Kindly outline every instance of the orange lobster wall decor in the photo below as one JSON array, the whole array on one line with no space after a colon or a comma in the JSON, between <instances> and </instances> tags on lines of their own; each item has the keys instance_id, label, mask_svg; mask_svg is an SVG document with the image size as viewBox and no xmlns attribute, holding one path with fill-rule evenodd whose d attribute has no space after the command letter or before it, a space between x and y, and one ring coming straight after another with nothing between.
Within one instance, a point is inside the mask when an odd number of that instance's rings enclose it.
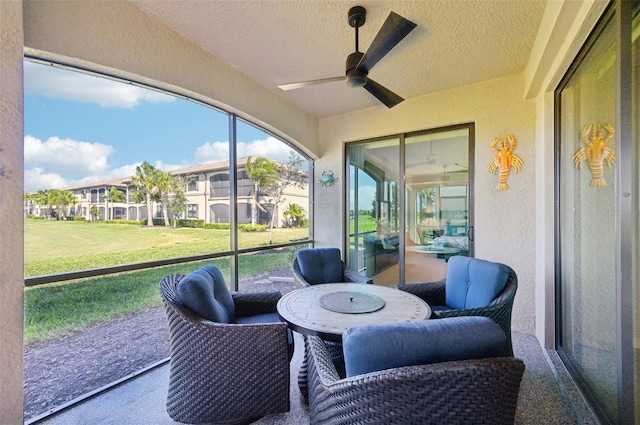
<instances>
[{"instance_id":1,"label":"orange lobster wall decor","mask_svg":"<svg viewBox=\"0 0 640 425\"><path fill-rule=\"evenodd\" d=\"M587 124L582 132L581 137L586 146L578 150L573 157L573 162L577 169L581 169L581 165L582 161L587 160L592 176L590 186L595 187L605 187L607 184L603 176L604 174L603 165L606 160L608 167L612 167L615 162L615 151L606 144L613 138L615 131L612 125L599 123L600 124ZM603 134L606 129L607 135Z\"/></svg>"},{"instance_id":2,"label":"orange lobster wall decor","mask_svg":"<svg viewBox=\"0 0 640 425\"><path fill-rule=\"evenodd\" d=\"M519 172L523 165L523 160L513 153L516 146L516 142L515 137L511 134L506 134L508 135L495 137L491 144L491 148L496 154L495 158L489 163L488 170L493 174L495 174L496 170L499 170L499 182L496 188L500 191L508 190L507 179L510 173L511 166L515 169L516 173Z\"/></svg>"}]
</instances>

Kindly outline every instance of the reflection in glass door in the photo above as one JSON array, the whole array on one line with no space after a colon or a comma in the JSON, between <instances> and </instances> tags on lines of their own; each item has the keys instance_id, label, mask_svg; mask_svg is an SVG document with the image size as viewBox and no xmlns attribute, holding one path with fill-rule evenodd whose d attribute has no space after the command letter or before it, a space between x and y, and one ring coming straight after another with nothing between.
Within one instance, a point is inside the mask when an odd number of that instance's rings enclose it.
<instances>
[{"instance_id":1,"label":"reflection in glass door","mask_svg":"<svg viewBox=\"0 0 640 425\"><path fill-rule=\"evenodd\" d=\"M443 279L446 275L446 262L451 256L458 255L470 256L472 242L469 237L470 220L469 135L470 129L466 126L443 131L420 133L407 136L405 140L405 204L405 225L407 232L405 251L405 284L431 282Z\"/></svg>"},{"instance_id":2,"label":"reflection in glass door","mask_svg":"<svg viewBox=\"0 0 640 425\"><path fill-rule=\"evenodd\" d=\"M447 262L452 255L473 255L472 226L472 189L470 185L470 155L473 124L400 135L396 137L347 144L349 225L349 267L373 279L375 284L391 286L439 280L445 277Z\"/></svg>"},{"instance_id":3,"label":"reflection in glass door","mask_svg":"<svg viewBox=\"0 0 640 425\"><path fill-rule=\"evenodd\" d=\"M399 241L400 229L399 196L400 159L399 150L400 141L397 137L389 139L350 144L347 149L349 200L349 267L370 278L384 274L389 281L399 282Z\"/></svg>"}]
</instances>

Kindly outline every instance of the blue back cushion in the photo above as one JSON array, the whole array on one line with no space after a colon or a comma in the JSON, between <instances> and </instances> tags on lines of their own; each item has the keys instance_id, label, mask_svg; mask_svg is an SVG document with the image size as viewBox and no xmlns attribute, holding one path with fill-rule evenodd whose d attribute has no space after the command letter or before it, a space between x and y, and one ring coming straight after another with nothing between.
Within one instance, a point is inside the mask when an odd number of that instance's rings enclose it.
<instances>
[{"instance_id":1,"label":"blue back cushion","mask_svg":"<svg viewBox=\"0 0 640 425\"><path fill-rule=\"evenodd\" d=\"M344 282L343 271L343 265L339 249L335 248L314 248L312 249L302 249L297 252L298 265L302 274L307 282L311 284Z\"/></svg>"},{"instance_id":2,"label":"blue back cushion","mask_svg":"<svg viewBox=\"0 0 640 425\"><path fill-rule=\"evenodd\" d=\"M505 287L509 274L508 268L502 264L463 256L454 256L449 259L446 280L445 301L447 306L456 309L467 309L487 307Z\"/></svg>"},{"instance_id":3,"label":"blue back cushion","mask_svg":"<svg viewBox=\"0 0 640 425\"><path fill-rule=\"evenodd\" d=\"M343 335L343 350L347 377L399 367L435 363L448 361L487 358L500 356L504 349L506 337L503 331L497 324L487 317L464 316L457 317L391 324L357 326L348 329Z\"/></svg>"},{"instance_id":4,"label":"blue back cushion","mask_svg":"<svg viewBox=\"0 0 640 425\"><path fill-rule=\"evenodd\" d=\"M205 266L189 274L180 280L177 288L179 300L191 310L208 320L221 323L232 323L235 319L235 304L220 270L214 266Z\"/></svg>"}]
</instances>

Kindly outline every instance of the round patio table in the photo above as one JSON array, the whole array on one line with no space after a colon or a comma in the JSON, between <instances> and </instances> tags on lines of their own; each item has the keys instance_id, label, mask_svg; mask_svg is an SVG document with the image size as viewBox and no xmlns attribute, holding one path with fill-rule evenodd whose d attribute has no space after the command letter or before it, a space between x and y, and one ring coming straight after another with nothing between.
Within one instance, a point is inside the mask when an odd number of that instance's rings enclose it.
<instances>
[{"instance_id":1,"label":"round patio table","mask_svg":"<svg viewBox=\"0 0 640 425\"><path fill-rule=\"evenodd\" d=\"M432 310L422 299L410 293L393 288L369 284L353 283L327 283L314 285L292 291L284 295L277 303L277 309L280 316L294 330L302 334L317 335L328 341L341 342L343 333L347 328L358 325L409 322L429 319Z\"/></svg>"}]
</instances>

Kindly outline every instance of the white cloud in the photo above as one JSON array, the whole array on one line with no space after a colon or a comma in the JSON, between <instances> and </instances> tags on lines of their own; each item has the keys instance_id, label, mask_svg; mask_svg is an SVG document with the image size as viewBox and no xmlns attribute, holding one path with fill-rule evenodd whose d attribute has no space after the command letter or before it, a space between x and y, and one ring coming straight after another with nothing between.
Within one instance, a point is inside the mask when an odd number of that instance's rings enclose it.
<instances>
[{"instance_id":1,"label":"white cloud","mask_svg":"<svg viewBox=\"0 0 640 425\"><path fill-rule=\"evenodd\" d=\"M58 98L89 103L96 103L104 107L114 107L131 108L143 102L170 102L176 99L172 96L150 90L100 77L25 61L24 66L24 76L25 94L30 95L41 95L52 98Z\"/></svg>"},{"instance_id":2,"label":"white cloud","mask_svg":"<svg viewBox=\"0 0 640 425\"><path fill-rule=\"evenodd\" d=\"M281 141L273 137L266 137L268 139L258 140L248 143L241 142L237 144L237 157L242 158L250 156L260 155L285 164L289 159L289 154L292 149L287 145ZM229 144L225 141L222 142L218 141L210 143L208 142L196 148L195 159L195 163L204 163L228 160L229 156Z\"/></svg>"},{"instance_id":3,"label":"white cloud","mask_svg":"<svg viewBox=\"0 0 640 425\"><path fill-rule=\"evenodd\" d=\"M195 162L199 164L203 163L221 161L229 159L229 143L217 141L218 142L208 142L203 145L199 146L196 150L195 155Z\"/></svg>"},{"instance_id":4,"label":"white cloud","mask_svg":"<svg viewBox=\"0 0 640 425\"><path fill-rule=\"evenodd\" d=\"M178 164L169 164L165 163L160 160L156 160L152 165L157 169L159 169L166 172L170 171L190 165L191 164L176 165ZM131 175L135 174L135 169L134 167L134 173Z\"/></svg>"},{"instance_id":5,"label":"white cloud","mask_svg":"<svg viewBox=\"0 0 640 425\"><path fill-rule=\"evenodd\" d=\"M44 142L37 138L27 135L24 139L24 156L25 168L29 165L41 166L48 172L73 176L100 175L105 173L108 169L108 158L114 151L112 146L99 143L94 143L51 137Z\"/></svg>"},{"instance_id":6,"label":"white cloud","mask_svg":"<svg viewBox=\"0 0 640 425\"><path fill-rule=\"evenodd\" d=\"M69 186L68 182L58 174L54 173L49 173L41 168L37 167L32 169L25 169L24 176L24 188L25 192L35 192L39 190L52 189Z\"/></svg>"}]
</instances>

